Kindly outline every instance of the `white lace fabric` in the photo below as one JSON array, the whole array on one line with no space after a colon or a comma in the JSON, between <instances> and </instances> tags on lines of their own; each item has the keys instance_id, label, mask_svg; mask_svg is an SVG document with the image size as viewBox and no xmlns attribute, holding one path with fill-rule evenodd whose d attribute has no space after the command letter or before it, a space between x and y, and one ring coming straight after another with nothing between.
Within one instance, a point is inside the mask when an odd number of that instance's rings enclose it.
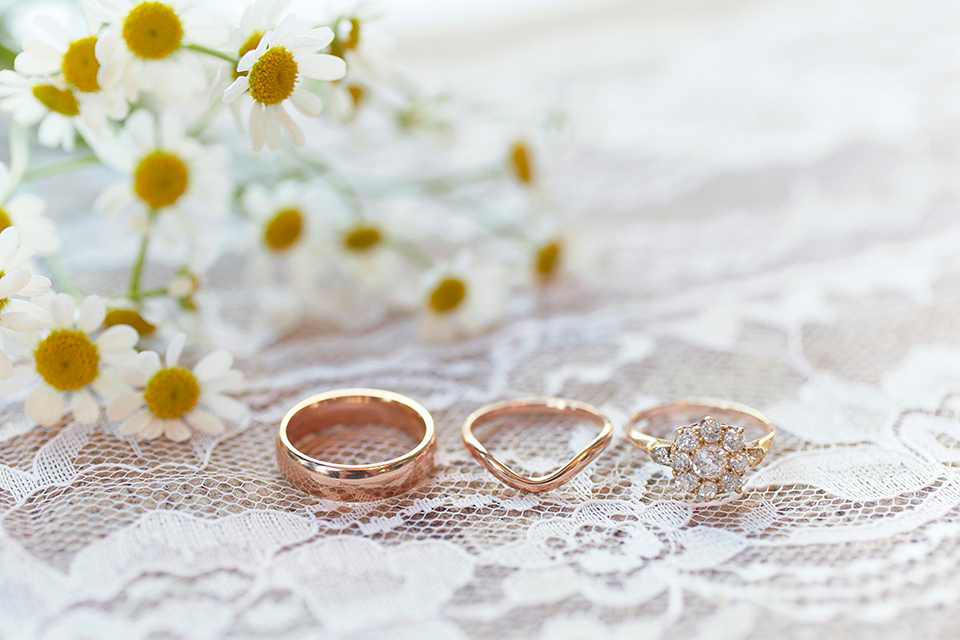
<instances>
[{"instance_id":1,"label":"white lace fabric","mask_svg":"<svg viewBox=\"0 0 960 640\"><path fill-rule=\"evenodd\" d=\"M723 148L731 139L687 132L671 88L701 77L693 44L684 40L659 60L678 82L651 82L645 104L682 146L668 160L657 145L632 154L582 142L549 180L554 200L590 209L589 228L580 241L604 259L541 297L531 313L512 312L491 332L458 344L436 347L417 342L414 320L392 319L355 331L307 323L239 364L250 382L242 397L252 407L253 420L219 438L199 437L185 444L117 438L114 425L31 428L14 402L5 406L0 434L0 638L251 638L731 638L956 637L960 632L960 251L956 98L958 13L953 6L890 2L877 14L873 3L844 2L820 23L826 4L737 4L701 46L769 71L753 80L763 102L795 113L766 139L756 118L727 123L724 136L742 126L740 154L705 157L696 150ZM438 428L438 468L422 486L399 497L364 505L324 501L294 490L279 473L274 459L274 430L288 407L314 391L356 386L387 388L415 398L433 412ZM523 494L497 483L460 445L460 422L481 403L524 395L563 395L598 405L616 424L614 443L569 484L546 494ZM736 400L766 412L779 428L773 449L758 469L748 472L743 494L700 505L678 499L667 468L656 465L626 440L623 427L632 411L689 395ZM540 420L528 428L500 429L491 443L498 455L533 472L559 465L593 437L590 426ZM826 87L791 87L791 70L820 64L910 106L898 118L825 111ZM592 73L577 80L595 92L637 86L633 71L646 68L649 42L608 77ZM371 461L403 446L395 439L359 442L348 438L330 444L330 456ZM222 266L212 279L240 308L249 303ZM661 26L666 34L686 33L700 23L698 13ZM818 131L801 150L784 142L797 130ZM743 96L740 82L723 94L731 104ZM652 140L645 121L635 140ZM766 29L780 23L779 40Z\"/></svg>"}]
</instances>

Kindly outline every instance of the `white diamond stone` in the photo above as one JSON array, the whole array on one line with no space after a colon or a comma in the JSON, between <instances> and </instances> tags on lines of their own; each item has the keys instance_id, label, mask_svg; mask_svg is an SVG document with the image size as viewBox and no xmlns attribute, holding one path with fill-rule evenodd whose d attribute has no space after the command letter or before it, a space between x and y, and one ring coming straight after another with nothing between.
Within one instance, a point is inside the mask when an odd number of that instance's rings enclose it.
<instances>
[{"instance_id":1,"label":"white diamond stone","mask_svg":"<svg viewBox=\"0 0 960 640\"><path fill-rule=\"evenodd\" d=\"M756 448L752 448L747 450L748 461L751 466L755 466L759 464L762 460L764 456L763 450L758 447Z\"/></svg>"},{"instance_id":2,"label":"white diamond stone","mask_svg":"<svg viewBox=\"0 0 960 640\"><path fill-rule=\"evenodd\" d=\"M723 438L723 446L727 451L734 452L739 450L743 447L744 441L743 433L741 429L730 428L726 432Z\"/></svg>"},{"instance_id":3,"label":"white diamond stone","mask_svg":"<svg viewBox=\"0 0 960 640\"><path fill-rule=\"evenodd\" d=\"M677 437L675 444L681 451L692 451L697 448L699 441L699 433L694 429L687 429Z\"/></svg>"},{"instance_id":4,"label":"white diamond stone","mask_svg":"<svg viewBox=\"0 0 960 640\"><path fill-rule=\"evenodd\" d=\"M659 446L652 449L651 456L654 461L659 464L669 466L671 463L670 446Z\"/></svg>"},{"instance_id":5,"label":"white diamond stone","mask_svg":"<svg viewBox=\"0 0 960 640\"><path fill-rule=\"evenodd\" d=\"M688 471L692 467L692 462L690 456L684 453L678 453L673 456L672 467L676 472L681 473Z\"/></svg>"},{"instance_id":6,"label":"white diamond stone","mask_svg":"<svg viewBox=\"0 0 960 640\"><path fill-rule=\"evenodd\" d=\"M723 449L716 445L707 445L698 450L694 456L693 461L693 468L696 474L702 478L711 479L719 478L722 474L726 467L727 460L727 456Z\"/></svg>"},{"instance_id":7,"label":"white diamond stone","mask_svg":"<svg viewBox=\"0 0 960 640\"><path fill-rule=\"evenodd\" d=\"M723 427L712 418L706 417L701 422L701 434L704 440L709 443L714 443L719 441L723 433Z\"/></svg>"},{"instance_id":8,"label":"white diamond stone","mask_svg":"<svg viewBox=\"0 0 960 640\"><path fill-rule=\"evenodd\" d=\"M698 487L699 480L693 473L685 473L675 478L675 484L678 490L685 493L691 493Z\"/></svg>"},{"instance_id":9,"label":"white diamond stone","mask_svg":"<svg viewBox=\"0 0 960 640\"><path fill-rule=\"evenodd\" d=\"M730 456L730 467L733 471L741 473L747 469L748 463L747 453L739 452Z\"/></svg>"},{"instance_id":10,"label":"white diamond stone","mask_svg":"<svg viewBox=\"0 0 960 640\"><path fill-rule=\"evenodd\" d=\"M734 474L729 474L722 478L720 487L722 491L726 493L736 491L742 486L742 480L741 476Z\"/></svg>"},{"instance_id":11,"label":"white diamond stone","mask_svg":"<svg viewBox=\"0 0 960 640\"><path fill-rule=\"evenodd\" d=\"M697 495L697 499L704 501L712 500L717 494L718 490L717 483L710 481L703 481L700 486Z\"/></svg>"}]
</instances>

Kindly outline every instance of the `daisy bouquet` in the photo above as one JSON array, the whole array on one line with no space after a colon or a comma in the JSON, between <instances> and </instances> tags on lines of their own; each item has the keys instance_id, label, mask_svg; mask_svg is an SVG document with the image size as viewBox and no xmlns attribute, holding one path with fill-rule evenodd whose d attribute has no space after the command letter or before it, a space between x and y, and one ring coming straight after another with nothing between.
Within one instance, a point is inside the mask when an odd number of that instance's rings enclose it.
<instances>
[{"instance_id":1,"label":"daisy bouquet","mask_svg":"<svg viewBox=\"0 0 960 640\"><path fill-rule=\"evenodd\" d=\"M195 431L216 435L243 417L243 406L233 396L243 385L227 346L250 351L294 323L313 317L352 324L406 315L420 318L410 325L423 340L456 340L494 326L506 309L524 309L544 286L560 279L569 261L569 243L551 214L530 137L508 132L482 162L456 163L457 125L447 98L427 95L378 55L375 13L367 5L295 6L284 0L257 0L233 15L212 0L83 0L59 16L35 15L17 44L6 49L11 68L0 70L0 111L8 121L9 163L0 163L0 373L6 395L22 393L27 416L39 425L53 425L68 416L83 424L106 420L118 434L184 440ZM102 253L129 257L120 288L85 293L62 257L70 253L71 223L43 194L66 192L88 197L93 216L105 231L88 236L87 243L103 242ZM244 321L232 323L207 275L219 261L250 285ZM190 368L180 364L186 341L211 352Z\"/></svg>"}]
</instances>

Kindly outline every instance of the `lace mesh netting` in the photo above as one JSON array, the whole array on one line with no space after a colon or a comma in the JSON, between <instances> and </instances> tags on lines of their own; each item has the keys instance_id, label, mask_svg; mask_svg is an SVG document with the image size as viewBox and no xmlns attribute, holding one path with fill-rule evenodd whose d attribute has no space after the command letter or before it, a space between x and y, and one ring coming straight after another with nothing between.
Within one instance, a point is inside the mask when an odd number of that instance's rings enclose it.
<instances>
[{"instance_id":1,"label":"lace mesh netting","mask_svg":"<svg viewBox=\"0 0 960 640\"><path fill-rule=\"evenodd\" d=\"M781 13L808 21L781 33L782 43L706 40L734 60L762 58L771 68L797 58L813 68L847 46L858 54L845 60L852 75L876 69L892 32L903 53L896 63L916 71L914 120L886 124L824 115L819 106L794 102L785 77L765 88L770 102L795 110L787 130L804 130L821 148L783 155L783 136L764 144L763 122L736 122L743 152L728 162L696 155L712 143L685 132L682 112L671 125L688 160L633 155L580 142L575 162L556 169L549 186L555 200L589 210L589 229L579 241L603 260L540 298L531 314L513 311L489 333L446 347L418 343L414 320L390 319L362 329L304 323L240 364L250 382L241 397L252 409L252 420L217 439L200 436L185 444L119 439L112 424L30 429L17 403L6 404L0 436L0 637L470 638L841 637L867 632L880 638L960 636L960 278L957 167L960 133L954 115L956 85L930 81L958 71L956 57L924 55L955 46L956 11L889 2L887 15L848 1L833 19L848 29L843 47L797 5ZM280 475L274 459L274 429L289 406L314 391L351 386L382 387L412 396L432 411L438 427L438 469L419 489L370 505L327 502L296 492ZM773 449L760 468L748 474L743 495L702 505L677 500L667 471L640 454L623 436L624 421L636 409L683 396L730 398L764 410L780 428ZM599 405L617 426L613 444L569 484L547 494L525 495L499 484L459 444L461 420L481 403L523 395L563 395ZM501 429L490 442L499 456L532 472L566 460L594 435L590 425L543 419L525 429ZM340 437L327 443L328 455L354 461L384 459L403 447L403 438L370 428L377 440ZM253 302L221 264L211 276L234 316ZM759 7L724 28L760 35L779 14ZM627 65L610 78L589 76L591 95L609 90L635 69ZM653 78L648 106L673 99ZM659 124L671 126L666 106Z\"/></svg>"}]
</instances>

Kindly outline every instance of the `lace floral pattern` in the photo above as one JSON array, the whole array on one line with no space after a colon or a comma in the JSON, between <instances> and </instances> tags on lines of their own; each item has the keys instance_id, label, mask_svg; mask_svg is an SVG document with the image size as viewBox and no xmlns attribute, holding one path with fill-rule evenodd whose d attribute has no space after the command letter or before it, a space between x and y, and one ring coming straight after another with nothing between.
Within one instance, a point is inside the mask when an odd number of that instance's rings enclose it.
<instances>
[{"instance_id":1,"label":"lace floral pattern","mask_svg":"<svg viewBox=\"0 0 960 640\"><path fill-rule=\"evenodd\" d=\"M351 332L306 325L238 365L249 379L243 395L253 414L244 428L179 444L118 438L113 423L30 428L15 401L6 404L0 438L0 637L138 637L337 638L579 638L841 636L867 623L876 637L955 637L960 611L960 337L956 331L960 286L956 124L950 88L932 81L956 70L956 61L912 50L896 70L923 69L911 143L879 135L876 121L823 128L822 153L727 158L728 162L671 161L579 148L576 165L556 170L553 188L571 206L589 199L597 212L581 242L599 256L593 281L568 282L546 294L533 314L520 311L481 337L449 346L420 345L413 321L384 321ZM384 387L409 395L431 409L438 425L438 470L419 489L386 501L355 505L323 501L294 491L279 474L273 454L274 428L288 407L312 391L347 386ZM525 394L571 396L600 406L618 427L609 450L570 483L546 495L524 495L499 484L471 459L459 442L459 422L480 403ZM772 452L746 479L743 495L699 505L677 500L668 471L638 452L624 437L623 426L632 411L683 396L713 396L744 402L766 412L780 429ZM490 444L502 460L540 472L581 448L594 432L585 427L539 422L524 430L502 430ZM875 28L848 32L850 47L877 52L890 35L932 53L960 16L946 5L925 9L893 3L902 26L885 14ZM776 45L812 62L842 50L827 28L804 21ZM330 451L343 459L372 459L404 445L394 440L363 444L347 440ZM790 102L785 79L773 78L764 99L802 111L821 107ZM737 33L792 10L744 9ZM871 9L846 1L836 21L865 16ZM229 264L210 273L225 291L232 286ZM664 113L674 98L657 85ZM868 55L861 69L883 69ZM228 298L243 312L243 292Z\"/></svg>"}]
</instances>

